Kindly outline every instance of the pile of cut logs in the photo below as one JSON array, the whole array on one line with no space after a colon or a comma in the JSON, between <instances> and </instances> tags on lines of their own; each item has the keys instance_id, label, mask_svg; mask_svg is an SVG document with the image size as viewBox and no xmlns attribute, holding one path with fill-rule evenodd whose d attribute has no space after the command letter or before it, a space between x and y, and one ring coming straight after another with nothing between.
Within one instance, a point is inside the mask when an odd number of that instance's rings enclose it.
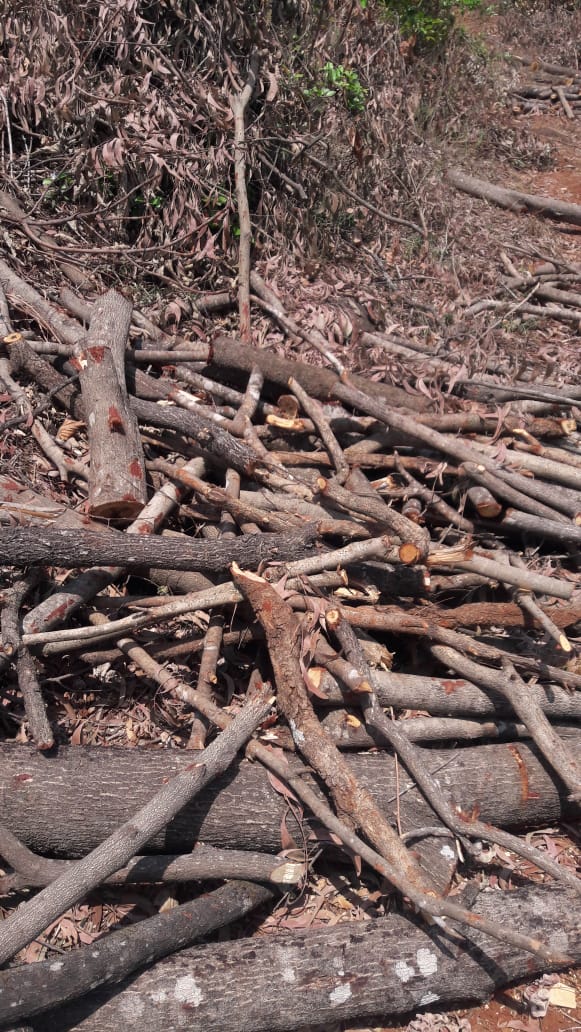
<instances>
[{"instance_id":1,"label":"pile of cut logs","mask_svg":"<svg viewBox=\"0 0 581 1032\"><path fill-rule=\"evenodd\" d=\"M561 109L567 118L572 120L578 116L581 109L581 72L577 69L539 61L531 61L525 57L514 59L526 67L530 74L528 81L519 84L511 89L510 94L513 100L513 112L527 114L550 110L556 107Z\"/></svg>"},{"instance_id":2,"label":"pile of cut logs","mask_svg":"<svg viewBox=\"0 0 581 1032\"><path fill-rule=\"evenodd\" d=\"M52 301L0 261L0 372L5 398L5 425L28 427L37 447L82 505L47 496L13 467L0 476L0 553L5 570L0 661L7 681L18 678L30 744L0 742L3 811L0 835L7 913L0 925L0 963L6 964L66 911L102 885L209 880L219 885L184 904L72 952L0 971L0 1026L39 1029L296 1029L484 998L502 984L581 961L581 882L574 869L516 832L578 819L581 813L581 678L574 639L581 625L581 457L577 425L580 384L504 384L501 412L466 397L456 369L435 371L453 384L437 412L425 396L352 374L319 334L302 329L254 272L251 295L290 336L301 337L328 360L325 368L218 335L209 343L168 336L114 290L90 300L66 288ZM43 698L43 680L57 655L77 664L129 666L192 709L190 749L129 750L57 744ZM393 914L362 922L197 945L193 942L302 886L321 843L393 894ZM513 892L480 891L486 844L518 856L524 883ZM170 589L171 598L107 592L111 584L126 585L128 572ZM248 671L244 689L231 699L220 676L235 653ZM208 614L203 630L176 639L175 620L191 613ZM58 410L64 415L59 434L49 435L44 420ZM281 856L281 826L298 847Z\"/></svg>"}]
</instances>

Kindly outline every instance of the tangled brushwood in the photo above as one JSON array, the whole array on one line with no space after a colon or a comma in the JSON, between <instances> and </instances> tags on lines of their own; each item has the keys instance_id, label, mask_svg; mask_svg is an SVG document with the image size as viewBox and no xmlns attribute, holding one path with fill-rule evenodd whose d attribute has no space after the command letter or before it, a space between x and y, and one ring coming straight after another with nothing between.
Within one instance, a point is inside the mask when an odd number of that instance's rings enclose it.
<instances>
[{"instance_id":1,"label":"tangled brushwood","mask_svg":"<svg viewBox=\"0 0 581 1032\"><path fill-rule=\"evenodd\" d=\"M377 208L389 207L395 194L403 216L413 209L409 169L400 151L409 116L406 107L406 68L394 24L379 12L344 3L314 12L308 3L246 3L92 2L78 4L49 0L45 5L10 3L2 26L0 123L6 164L15 182L38 197L39 210L54 227L55 240L82 248L90 269L114 269L120 278L138 273L160 283L166 275L183 283L210 286L221 273L232 271L232 257L240 231L234 195L231 93L245 82L247 60L254 54L259 64L258 80L249 106L246 139L250 172L248 186L256 253L270 253L291 241L297 254L317 253L355 221L339 202L335 177L361 191ZM387 184L381 171L388 155L394 179Z\"/></svg>"}]
</instances>

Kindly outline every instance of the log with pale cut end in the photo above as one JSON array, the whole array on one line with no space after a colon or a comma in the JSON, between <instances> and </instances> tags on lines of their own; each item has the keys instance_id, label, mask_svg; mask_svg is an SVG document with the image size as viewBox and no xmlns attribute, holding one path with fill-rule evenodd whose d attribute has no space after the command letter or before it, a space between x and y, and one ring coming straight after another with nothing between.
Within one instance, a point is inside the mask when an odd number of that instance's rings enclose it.
<instances>
[{"instance_id":1,"label":"log with pale cut end","mask_svg":"<svg viewBox=\"0 0 581 1032\"><path fill-rule=\"evenodd\" d=\"M484 518L495 518L501 514L502 510L502 505L498 502L487 488L479 485L470 488L467 492L468 498L480 516Z\"/></svg>"},{"instance_id":2,"label":"log with pale cut end","mask_svg":"<svg viewBox=\"0 0 581 1032\"><path fill-rule=\"evenodd\" d=\"M404 732L411 741L421 744L428 742L462 742L489 739L530 739L530 734L524 725L511 721L481 721L431 717L416 717L396 721L396 727ZM377 747L378 743L366 728L362 718L341 709L329 711L320 721L340 749L365 749ZM565 738L570 734L576 737L577 729L576 725L561 725L555 728L560 736ZM283 727L280 731L281 736L286 731Z\"/></svg>"},{"instance_id":3,"label":"log with pale cut end","mask_svg":"<svg viewBox=\"0 0 581 1032\"><path fill-rule=\"evenodd\" d=\"M432 677L380 670L376 671L376 691L381 705L398 709L424 710L434 716L451 717L463 716L480 717L504 717L513 715L511 709L504 697L490 689L484 690L469 681L450 676ZM344 670L337 664L332 673L321 666L310 666L307 677L307 685L312 688L316 701L337 705L356 702L357 686L347 676L342 680ZM581 721L581 692L571 692L558 685L530 683L528 692L537 699L544 712L554 721Z\"/></svg>"},{"instance_id":4,"label":"log with pale cut end","mask_svg":"<svg viewBox=\"0 0 581 1032\"><path fill-rule=\"evenodd\" d=\"M72 364L78 372L87 424L90 458L88 512L97 518L129 520L135 517L147 500L144 456L137 419L130 410L125 379L125 348L131 321L132 306L120 293L110 290L94 304L86 342L78 345Z\"/></svg>"}]
</instances>

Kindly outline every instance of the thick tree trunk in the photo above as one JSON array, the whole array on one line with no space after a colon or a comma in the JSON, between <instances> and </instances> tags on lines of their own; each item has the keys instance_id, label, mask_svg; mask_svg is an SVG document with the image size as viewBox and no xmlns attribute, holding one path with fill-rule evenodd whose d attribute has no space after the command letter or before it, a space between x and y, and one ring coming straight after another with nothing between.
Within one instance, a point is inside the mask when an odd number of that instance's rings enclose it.
<instances>
[{"instance_id":1,"label":"thick tree trunk","mask_svg":"<svg viewBox=\"0 0 581 1032\"><path fill-rule=\"evenodd\" d=\"M496 988L547 969L544 962L509 945L488 938L478 930L464 929L465 940L462 945L437 928L418 927L407 917L391 916L365 922L347 923L325 930L277 934L191 948L162 962L121 986L98 990L73 1003L30 1020L34 1032L69 1032L109 1032L121 1028L128 1032L177 1032L187 1027L191 1032L278 1032L316 1025L328 1028L341 1021L358 1022L401 1014L435 1004L440 1007L486 999ZM575 960L581 959L581 925L578 908L572 896L562 890L536 886L508 893L488 892L481 894L474 909L486 916L554 942Z\"/></svg>"},{"instance_id":2,"label":"thick tree trunk","mask_svg":"<svg viewBox=\"0 0 581 1032\"><path fill-rule=\"evenodd\" d=\"M192 943L196 940L243 917L256 907L272 899L275 890L259 884L241 881L233 881L190 902L161 913L128 928L122 928L99 940L98 946L90 945L63 955L56 968L52 959L39 963L22 965L0 972L0 1027L13 1022L82 996L97 985L116 983L133 972Z\"/></svg>"},{"instance_id":3,"label":"thick tree trunk","mask_svg":"<svg viewBox=\"0 0 581 1032\"><path fill-rule=\"evenodd\" d=\"M151 797L161 784L192 762L192 752L168 752L60 746L56 755L40 754L32 747L0 743L0 796L3 801L3 823L34 852L59 857L80 857L96 846ZM568 801L566 790L547 769L532 746L522 742L448 750L425 750L425 759L443 789L467 813L476 812L480 819L506 827L547 825L565 816L581 818L581 807ZM147 843L148 852L185 853L198 841L222 847L277 852L281 847L281 819L286 815L287 826L300 843L300 833L283 797L275 791L261 767L243 760L181 811L165 830ZM396 811L397 788L394 761L386 752L348 757L348 761L361 784L373 792L382 809L393 819ZM430 808L400 768L400 819L403 833L439 824Z\"/></svg>"},{"instance_id":4,"label":"thick tree trunk","mask_svg":"<svg viewBox=\"0 0 581 1032\"><path fill-rule=\"evenodd\" d=\"M152 837L166 828L170 820L215 779L230 769L237 755L269 712L272 700L262 685L255 697L251 697L212 743L197 754L197 761L184 768L176 777L165 780L143 805L135 809L127 822L121 824L92 851L72 866L66 867L56 880L31 899L25 901L0 923L0 965L14 956L62 914L131 860Z\"/></svg>"}]
</instances>

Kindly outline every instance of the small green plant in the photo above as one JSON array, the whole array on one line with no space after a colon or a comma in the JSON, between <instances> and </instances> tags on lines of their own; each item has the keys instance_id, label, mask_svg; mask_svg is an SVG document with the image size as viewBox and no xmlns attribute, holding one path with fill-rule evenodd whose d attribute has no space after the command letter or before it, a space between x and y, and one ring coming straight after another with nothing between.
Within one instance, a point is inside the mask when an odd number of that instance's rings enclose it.
<instances>
[{"instance_id":1,"label":"small green plant","mask_svg":"<svg viewBox=\"0 0 581 1032\"><path fill-rule=\"evenodd\" d=\"M408 259L412 259L418 257L421 253L424 243L423 237L417 234L413 234L408 238L407 238L403 246L403 252Z\"/></svg>"},{"instance_id":2,"label":"small green plant","mask_svg":"<svg viewBox=\"0 0 581 1032\"><path fill-rule=\"evenodd\" d=\"M347 69L342 65L335 65L331 62L327 62L323 69L328 85L331 89L341 91L344 97L346 105L351 112L360 113L365 109L367 92L362 85L357 72L351 69Z\"/></svg>"},{"instance_id":3,"label":"small green plant","mask_svg":"<svg viewBox=\"0 0 581 1032\"><path fill-rule=\"evenodd\" d=\"M73 176L68 173L62 172L57 173L52 173L42 180L42 185L46 191L45 197L47 201L54 203L56 200L61 199L70 194L75 182Z\"/></svg>"},{"instance_id":4,"label":"small green plant","mask_svg":"<svg viewBox=\"0 0 581 1032\"><path fill-rule=\"evenodd\" d=\"M336 65L331 62L327 62L322 69L323 81L302 91L305 97L327 100L331 99L338 94L342 95L348 110L354 113L360 113L365 110L367 93L360 80L357 72L342 65Z\"/></svg>"},{"instance_id":5,"label":"small green plant","mask_svg":"<svg viewBox=\"0 0 581 1032\"><path fill-rule=\"evenodd\" d=\"M143 218L148 206L156 212L161 212L165 205L166 200L162 193L154 193L149 196L144 195L142 192L137 192L132 197L130 202L129 213L132 218Z\"/></svg>"},{"instance_id":6,"label":"small green plant","mask_svg":"<svg viewBox=\"0 0 581 1032\"><path fill-rule=\"evenodd\" d=\"M226 211L229 199L228 195L218 188L218 189L202 197L202 204L205 215L210 218L209 227L213 232L217 232L221 227Z\"/></svg>"}]
</instances>

